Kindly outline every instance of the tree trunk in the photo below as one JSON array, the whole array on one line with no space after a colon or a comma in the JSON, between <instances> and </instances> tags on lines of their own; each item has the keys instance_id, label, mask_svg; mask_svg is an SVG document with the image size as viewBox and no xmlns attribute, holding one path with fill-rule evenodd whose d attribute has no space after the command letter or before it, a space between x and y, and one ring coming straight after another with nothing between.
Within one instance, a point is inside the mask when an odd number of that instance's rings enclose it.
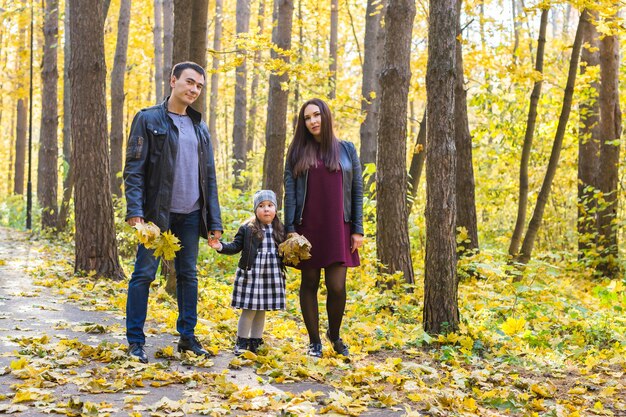
<instances>
[{"instance_id":1,"label":"tree trunk","mask_svg":"<svg viewBox=\"0 0 626 417\"><path fill-rule=\"evenodd\" d=\"M620 150L621 126L622 120L619 99L619 42L617 34L603 36L600 42L599 56L600 60L600 75L601 79L599 95L600 115L600 133L601 143L598 182L604 201L598 206L598 239L597 244L601 257L596 270L604 276L612 279L619 277L618 247L618 220L617 216L618 202L618 190L619 178L618 174Z\"/></svg>"},{"instance_id":2,"label":"tree trunk","mask_svg":"<svg viewBox=\"0 0 626 417\"><path fill-rule=\"evenodd\" d=\"M537 106L541 93L543 78L536 80L531 94L525 134L520 164L518 209L516 222L509 249L509 255L517 257L524 229L526 222L529 183L528 176L528 169L537 116ZM549 9L543 9L541 15L535 71L543 76L543 65Z\"/></svg>"},{"instance_id":3,"label":"tree trunk","mask_svg":"<svg viewBox=\"0 0 626 417\"><path fill-rule=\"evenodd\" d=\"M522 246L521 251L516 257L516 261L522 264L527 264L531 257L534 244L542 219L544 210L547 203L551 188L552 182L556 173L559 158L563 140L571 108L579 59L582 43L582 37L584 25L589 24L589 15L586 9L582 13L579 22L572 50L567 81L561 114L559 118L557 129L545 177L540 190L534 212L528 227Z\"/></svg>"},{"instance_id":4,"label":"tree trunk","mask_svg":"<svg viewBox=\"0 0 626 417\"><path fill-rule=\"evenodd\" d=\"M251 97L248 115L247 135L246 154L254 150L257 114L257 106L259 101L257 93L259 89L259 74L258 69L261 64L262 56L262 52L260 49L255 52L254 63L255 72L254 71L250 89L251 93ZM259 0L259 5L257 21L257 33L262 34L264 30L265 8L265 0Z\"/></svg>"},{"instance_id":5,"label":"tree trunk","mask_svg":"<svg viewBox=\"0 0 626 417\"><path fill-rule=\"evenodd\" d=\"M189 60L198 63L202 68L206 68L207 62L207 32L208 10L208 0L193 0L193 4L192 17L190 25L189 54ZM204 115L206 114L206 93L202 90L197 100L193 103L192 107Z\"/></svg>"},{"instance_id":6,"label":"tree trunk","mask_svg":"<svg viewBox=\"0 0 626 417\"><path fill-rule=\"evenodd\" d=\"M471 253L479 248L478 238L475 193L475 185L473 168L472 145L472 139L469 129L467 109L467 95L464 82L462 46L460 39L462 35L460 21L462 0L457 0L457 25L456 58L455 73L456 71L455 92L455 143L457 155L456 170L456 195L457 207L456 228L462 227L466 229L468 242L463 242L461 254Z\"/></svg>"},{"instance_id":7,"label":"tree trunk","mask_svg":"<svg viewBox=\"0 0 626 417\"><path fill-rule=\"evenodd\" d=\"M164 97L163 90L164 92L164 74L163 67L164 69L163 44L163 0L154 0L154 22L155 20L153 31L154 55L155 77L155 89L156 103L159 103Z\"/></svg>"},{"instance_id":8,"label":"tree trunk","mask_svg":"<svg viewBox=\"0 0 626 417\"><path fill-rule=\"evenodd\" d=\"M106 106L106 67L104 57L104 21L101 1L70 0L70 12L72 17L71 34L71 59L70 76L72 99L72 123L73 147L72 164L75 169L75 208L76 222L75 245L75 271L81 273L94 271L96 276L122 280L124 275L118 261L110 187L109 164L106 133L107 129Z\"/></svg>"},{"instance_id":9,"label":"tree trunk","mask_svg":"<svg viewBox=\"0 0 626 417\"><path fill-rule=\"evenodd\" d=\"M282 89L281 85L289 83L289 75L286 71L282 74L271 73L269 81L268 104L266 127L266 149L264 157L263 188L276 191L278 206L282 207L284 159L286 136L286 121L288 101L288 91ZM291 35L294 5L292 0L274 0L272 44L282 50L287 51L291 49ZM280 54L272 48L271 55L272 59L280 59L289 64L289 56Z\"/></svg>"},{"instance_id":10,"label":"tree trunk","mask_svg":"<svg viewBox=\"0 0 626 417\"><path fill-rule=\"evenodd\" d=\"M190 61L190 44L191 26L193 2L192 0L173 0L174 10L173 44L173 52L172 65L184 61Z\"/></svg>"},{"instance_id":11,"label":"tree trunk","mask_svg":"<svg viewBox=\"0 0 626 417\"><path fill-rule=\"evenodd\" d=\"M13 193L19 195L24 195L25 172L28 121L27 108L28 100L25 98L20 98L17 102L17 118L16 129L15 152L15 161L14 166L15 170L14 179L14 186Z\"/></svg>"},{"instance_id":12,"label":"tree trunk","mask_svg":"<svg viewBox=\"0 0 626 417\"><path fill-rule=\"evenodd\" d=\"M57 137L58 119L57 92L58 77L57 58L58 12L58 4L56 0L47 0L45 4L44 31L44 44L42 76L42 115L40 129L40 144L38 162L37 193L42 212L42 228L55 228L57 224L57 204L58 170L57 166L58 152L58 141Z\"/></svg>"},{"instance_id":13,"label":"tree trunk","mask_svg":"<svg viewBox=\"0 0 626 417\"><path fill-rule=\"evenodd\" d=\"M456 238L456 197L455 193L456 159L454 126L455 114L455 76L457 13L457 0L431 0L430 4L428 57L426 81L427 97L427 149L426 180L427 190L426 213L426 250L423 323L426 332L436 334L456 331L459 325Z\"/></svg>"},{"instance_id":14,"label":"tree trunk","mask_svg":"<svg viewBox=\"0 0 626 417\"><path fill-rule=\"evenodd\" d=\"M246 162L247 154L246 150L247 100L247 72L246 57L247 51L244 49L239 49L238 54L243 58L240 65L236 66L235 85L235 97L233 123L233 164L234 186L242 191L245 187L245 181L242 175L246 168ZM237 0L236 13L236 32L238 37L249 32L250 8L250 0Z\"/></svg>"},{"instance_id":15,"label":"tree trunk","mask_svg":"<svg viewBox=\"0 0 626 417\"><path fill-rule=\"evenodd\" d=\"M413 283L414 279L408 231L406 152L408 95L411 73L410 69L411 31L415 14L415 0L390 0L386 16L387 28L383 52L383 63L380 79L381 92L380 117L378 131L377 172L376 179L377 201L377 256L383 265L383 271L389 273L402 272L406 283Z\"/></svg>"},{"instance_id":16,"label":"tree trunk","mask_svg":"<svg viewBox=\"0 0 626 417\"><path fill-rule=\"evenodd\" d=\"M413 150L409 172L409 191L412 197L408 199L407 207L409 214L416 198L426 156L426 128L427 124L426 119L426 111L425 109L420 123L419 130L416 136L416 142Z\"/></svg>"},{"instance_id":17,"label":"tree trunk","mask_svg":"<svg viewBox=\"0 0 626 417\"><path fill-rule=\"evenodd\" d=\"M59 211L59 216L57 222L57 226L59 230L66 230L68 226L68 222L70 206L70 201L74 185L73 178L73 171L71 163L72 142L71 137L71 92L69 74L69 70L71 63L70 21L70 14L69 1L66 1L65 6L64 31L64 52L63 113L63 154L64 166L63 193L62 202Z\"/></svg>"},{"instance_id":18,"label":"tree trunk","mask_svg":"<svg viewBox=\"0 0 626 417\"><path fill-rule=\"evenodd\" d=\"M511 0L511 6L513 25L514 35L513 58L513 62L517 64L517 58L519 46L519 42L521 26L516 14L516 0Z\"/></svg>"},{"instance_id":19,"label":"tree trunk","mask_svg":"<svg viewBox=\"0 0 626 417\"><path fill-rule=\"evenodd\" d=\"M124 93L124 78L126 70L127 53L131 5L131 0L121 0L119 14L117 40L113 66L111 74L111 121L110 144L111 188L112 194L118 197L121 196L122 179L120 174L122 170L123 149L124 135L124 122L123 115L125 94Z\"/></svg>"},{"instance_id":20,"label":"tree trunk","mask_svg":"<svg viewBox=\"0 0 626 417\"><path fill-rule=\"evenodd\" d=\"M361 141L360 154L362 165L376 162L377 138L380 102L380 86L378 80L381 64L383 42L384 44L384 30L380 23L385 11L384 2L377 0L368 0L366 12L366 21L364 47L363 73L361 95L361 110L366 116L360 127L360 135Z\"/></svg>"},{"instance_id":21,"label":"tree trunk","mask_svg":"<svg viewBox=\"0 0 626 417\"><path fill-rule=\"evenodd\" d=\"M338 8L339 4L338 0L330 0L331 4L330 23L330 32L329 55L329 99L335 99L336 95L337 66L338 34Z\"/></svg>"},{"instance_id":22,"label":"tree trunk","mask_svg":"<svg viewBox=\"0 0 626 417\"><path fill-rule=\"evenodd\" d=\"M219 142L217 135L217 120L218 114L217 110L219 94L219 74L217 71L219 67L219 58L217 54L214 54L212 60L212 67L213 71L211 75L211 84L210 107L211 111L209 113L209 130L214 151L217 154ZM222 24L222 8L223 0L215 0L215 23L213 43L213 48L216 52L221 50Z\"/></svg>"},{"instance_id":23,"label":"tree trunk","mask_svg":"<svg viewBox=\"0 0 626 417\"><path fill-rule=\"evenodd\" d=\"M163 98L169 96L170 92L170 76L173 63L173 44L174 22L174 7L173 0L163 0Z\"/></svg>"},{"instance_id":24,"label":"tree trunk","mask_svg":"<svg viewBox=\"0 0 626 417\"><path fill-rule=\"evenodd\" d=\"M597 201L595 194L597 187L597 174L599 169L600 141L599 121L600 111L598 101L598 93L600 89L599 78L589 82L589 94L582 98L579 107L580 120L578 158L578 217L577 221L578 241L578 259L584 259L588 251L594 247L596 234ZM584 26L583 41L589 45L582 48L580 69L581 75L586 73L588 67L599 67L598 38L598 33L593 23ZM589 12L594 15L591 20L597 19L597 11Z\"/></svg>"}]
</instances>

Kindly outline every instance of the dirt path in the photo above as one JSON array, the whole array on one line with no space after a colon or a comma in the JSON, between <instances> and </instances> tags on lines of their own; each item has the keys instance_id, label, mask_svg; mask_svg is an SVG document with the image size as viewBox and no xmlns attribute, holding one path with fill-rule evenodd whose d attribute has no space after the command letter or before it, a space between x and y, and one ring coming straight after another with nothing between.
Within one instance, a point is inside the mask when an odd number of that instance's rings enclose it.
<instances>
[{"instance_id":1,"label":"dirt path","mask_svg":"<svg viewBox=\"0 0 626 417\"><path fill-rule=\"evenodd\" d=\"M209 362L154 359L154 351L167 346L175 347L177 337L165 333L150 334L146 344L152 362L145 366L125 359L124 317L110 312L89 309L58 294L56 289L38 285L31 275L33 271L44 270L55 262L39 242L31 239L27 233L0 227L0 413L15 413L22 416L37 416L55 412L69 415L120 416L161 416L206 415L212 412L216 415L269 415L267 405L250 405L257 401L294 397L308 390L329 394L334 388L314 382L300 382L287 385L272 385L254 373L254 368L246 365L232 370L233 353L222 351ZM319 402L303 400L295 415L319 409ZM362 415L401 415L389 410L370 410ZM233 403L232 391L241 393L240 403ZM279 402L273 410L282 407Z\"/></svg>"}]
</instances>

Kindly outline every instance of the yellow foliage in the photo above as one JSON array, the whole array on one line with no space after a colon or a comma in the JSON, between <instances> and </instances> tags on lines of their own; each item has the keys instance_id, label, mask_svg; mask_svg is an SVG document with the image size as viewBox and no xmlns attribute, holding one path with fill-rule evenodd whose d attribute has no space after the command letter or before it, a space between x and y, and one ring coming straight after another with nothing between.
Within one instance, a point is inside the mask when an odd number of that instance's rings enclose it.
<instances>
[{"instance_id":1,"label":"yellow foliage","mask_svg":"<svg viewBox=\"0 0 626 417\"><path fill-rule=\"evenodd\" d=\"M510 316L500 327L505 334L509 336L513 336L517 335L523 331L527 321L523 318L516 319Z\"/></svg>"}]
</instances>

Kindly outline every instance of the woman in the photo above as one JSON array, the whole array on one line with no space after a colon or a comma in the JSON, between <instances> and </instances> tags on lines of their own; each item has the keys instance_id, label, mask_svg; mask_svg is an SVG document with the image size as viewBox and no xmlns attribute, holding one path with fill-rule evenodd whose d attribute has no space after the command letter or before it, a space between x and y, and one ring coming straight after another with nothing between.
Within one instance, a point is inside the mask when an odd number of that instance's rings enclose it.
<instances>
[{"instance_id":1,"label":"woman","mask_svg":"<svg viewBox=\"0 0 626 417\"><path fill-rule=\"evenodd\" d=\"M349 351L339 334L346 303L346 268L360 265L358 249L363 243L362 209L363 191L360 162L355 147L352 143L338 140L334 133L332 117L328 104L319 99L310 99L301 107L293 140L288 150L284 179L285 187L285 231L290 234L295 232L303 235L312 243L311 258L298 264L297 268L301 270L300 305L310 341L308 355L316 357L322 357L322 347L319 331L318 290L323 267L328 296L326 304L329 326L326 335L337 353L348 356Z\"/></svg>"}]
</instances>

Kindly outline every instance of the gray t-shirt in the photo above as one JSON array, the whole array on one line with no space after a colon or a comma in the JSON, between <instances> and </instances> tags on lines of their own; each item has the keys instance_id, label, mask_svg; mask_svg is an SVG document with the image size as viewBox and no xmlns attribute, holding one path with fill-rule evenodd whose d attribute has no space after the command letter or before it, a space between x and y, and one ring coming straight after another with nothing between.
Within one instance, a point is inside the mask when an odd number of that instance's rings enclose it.
<instances>
[{"instance_id":1,"label":"gray t-shirt","mask_svg":"<svg viewBox=\"0 0 626 417\"><path fill-rule=\"evenodd\" d=\"M180 115L169 111L168 114L178 129L178 139L179 143L175 166L172 199L171 212L176 213L188 214L200 208L199 170L198 149L198 141L191 118L187 115Z\"/></svg>"}]
</instances>

